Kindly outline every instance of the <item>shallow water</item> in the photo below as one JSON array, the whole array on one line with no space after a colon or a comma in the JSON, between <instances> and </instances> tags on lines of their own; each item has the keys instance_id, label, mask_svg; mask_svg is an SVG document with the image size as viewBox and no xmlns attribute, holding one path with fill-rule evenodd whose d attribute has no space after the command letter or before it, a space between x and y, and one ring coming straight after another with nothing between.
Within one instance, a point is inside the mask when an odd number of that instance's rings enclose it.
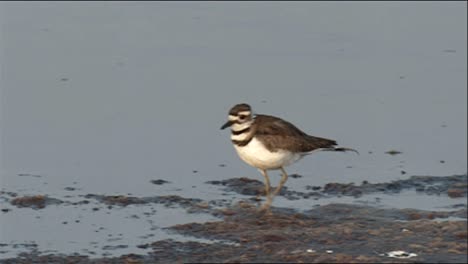
<instances>
[{"instance_id":1,"label":"shallow water","mask_svg":"<svg viewBox=\"0 0 468 264\"><path fill-rule=\"evenodd\" d=\"M86 3L82 2L20 3L6 2L0 4L1 42L1 148L0 189L25 195L42 194L58 197L68 196L67 187L77 188L74 195L93 193L110 195L127 194L146 196L171 194L208 200L225 198L219 188L203 182L238 177L263 178L257 171L240 161L230 143L229 132L219 130L231 105L240 102L250 103L256 112L281 116L310 134L334 139L344 146L357 149L362 154L317 153L288 168L288 172L305 176L287 182L288 189L299 189L306 185L322 185L329 182L386 182L415 175L447 175L467 173L467 102L466 5L462 2L405 3L401 2L369 3L333 3L305 2L298 3L210 2L175 3L163 2ZM0 243L35 241L44 249L72 252L82 250L79 240L70 244L63 235L48 237L43 234L87 235L80 241L98 241L97 249L102 248L106 232L96 236L93 227L82 223L82 229L60 224L74 210L68 209L15 209L7 213L0 213ZM86 209L81 217L113 231L119 228L127 241L145 242L137 237L148 232L150 218L135 230L129 223L139 222L128 215L142 215L145 206L110 213L113 217ZM402 196L398 202L389 203L429 209L455 202ZM161 218L177 219L183 222L207 220L205 215L189 216L182 210L157 209ZM280 199L275 200L275 205L302 208L301 203ZM166 179L170 184L154 185L149 182L155 179ZM271 172L272 185L279 181L279 172ZM44 219L54 218L52 222L36 222L38 213ZM153 241L166 235L154 230ZM402 151L399 155L384 154L390 150ZM233 194L226 199L239 198Z\"/></svg>"}]
</instances>

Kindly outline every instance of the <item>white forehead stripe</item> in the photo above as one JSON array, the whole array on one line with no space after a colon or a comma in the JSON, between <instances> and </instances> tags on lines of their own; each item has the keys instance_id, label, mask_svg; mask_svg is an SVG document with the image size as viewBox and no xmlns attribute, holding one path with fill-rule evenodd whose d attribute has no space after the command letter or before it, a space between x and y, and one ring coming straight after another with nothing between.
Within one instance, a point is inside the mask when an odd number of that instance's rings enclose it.
<instances>
[{"instance_id":1,"label":"white forehead stripe","mask_svg":"<svg viewBox=\"0 0 468 264\"><path fill-rule=\"evenodd\" d=\"M250 115L251 113L251 111L241 111L235 114L229 114L230 117L235 117L239 115Z\"/></svg>"}]
</instances>

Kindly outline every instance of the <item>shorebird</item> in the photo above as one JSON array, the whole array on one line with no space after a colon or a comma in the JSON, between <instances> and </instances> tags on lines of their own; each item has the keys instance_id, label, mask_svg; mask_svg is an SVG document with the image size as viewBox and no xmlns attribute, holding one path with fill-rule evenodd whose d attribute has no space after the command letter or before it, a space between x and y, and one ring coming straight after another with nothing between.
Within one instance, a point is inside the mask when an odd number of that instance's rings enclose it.
<instances>
[{"instance_id":1,"label":"shorebird","mask_svg":"<svg viewBox=\"0 0 468 264\"><path fill-rule=\"evenodd\" d=\"M298 161L305 156L319 150L328 151L341 151L339 152L352 151L359 153L355 150L350 148L338 147L335 140L312 136L305 133L289 122L275 116L263 115L253 115L251 108L248 104L242 103L234 106L229 110L228 120L220 129L231 128L231 140L238 155L243 161L259 170L265 179L265 188L266 202L262 205L261 210L269 210L274 197L279 193L281 189L288 179L288 175L284 168ZM282 172L282 177L276 189L272 193L270 190L270 180L266 170L279 170Z\"/></svg>"}]
</instances>

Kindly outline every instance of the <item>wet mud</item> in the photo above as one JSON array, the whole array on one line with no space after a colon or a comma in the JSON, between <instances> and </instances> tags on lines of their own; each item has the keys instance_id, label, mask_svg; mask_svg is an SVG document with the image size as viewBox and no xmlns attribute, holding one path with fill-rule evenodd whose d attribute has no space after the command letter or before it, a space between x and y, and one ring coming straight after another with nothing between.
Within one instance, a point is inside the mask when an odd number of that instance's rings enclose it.
<instances>
[{"instance_id":1,"label":"wet mud","mask_svg":"<svg viewBox=\"0 0 468 264\"><path fill-rule=\"evenodd\" d=\"M168 196L140 197L122 195L112 196L92 194L82 195L83 200L72 204L79 205L95 201L107 207L121 207L151 203L162 204L169 207L184 207L188 213L198 213L209 214L217 217L218 221L174 225L165 229L169 233L183 235L188 238L200 238L207 242L188 241L184 242L168 239L137 245L138 248L148 250L147 254L128 254L117 257L97 257L78 254L69 255L44 253L37 250L34 244L28 245L31 250L14 258L0 259L0 263L182 263L205 262L228 263L321 263L325 262L342 263L467 263L467 210L466 203L453 208L449 211L429 211L409 209L379 208L365 205L345 204L336 203L314 207L310 210L301 211L285 208L272 207L271 212L267 213L258 211L257 204L250 199L264 194L263 182L245 178L239 178L207 183L221 186L227 191L240 193L251 197L234 204L224 200L206 201L174 195ZM452 198L467 197L467 175L455 175L447 177L413 176L408 179L386 183L374 183L364 182L359 185L331 183L321 186L309 186L304 193L286 190L280 194L288 199L333 197L342 195L353 196L374 193L398 193L404 190L413 189L426 195L442 195ZM12 210L22 210L23 206L39 210L51 204L66 206L68 202L42 195L30 196L20 196L11 192L1 192L1 199L18 208ZM0 244L0 251L6 245Z\"/></svg>"},{"instance_id":2,"label":"wet mud","mask_svg":"<svg viewBox=\"0 0 468 264\"><path fill-rule=\"evenodd\" d=\"M307 186L304 188L310 192L290 191L287 186L283 187L279 195L291 200L314 198L327 198L335 196L348 196L359 197L366 194L378 193L391 194L395 194L407 190L415 190L418 192L429 195L437 195L448 194L451 198L467 197L467 175L455 175L447 177L427 176L411 176L409 179L394 181L387 183L371 183L367 181L363 181L359 186L352 183L329 183L323 186ZM245 195L265 195L265 190L264 183L258 180L245 178L235 178L221 181L210 181L206 183L211 184L224 186L224 190Z\"/></svg>"},{"instance_id":3,"label":"wet mud","mask_svg":"<svg viewBox=\"0 0 468 264\"><path fill-rule=\"evenodd\" d=\"M100 202L110 206L125 206L139 204L147 204L149 203L162 204L169 207L174 206L179 206L184 208L189 207L193 207L202 202L202 199L186 198L176 195L161 196L147 197L135 197L123 195L110 196L102 195L88 194L83 197L90 199L94 199Z\"/></svg>"},{"instance_id":4,"label":"wet mud","mask_svg":"<svg viewBox=\"0 0 468 264\"><path fill-rule=\"evenodd\" d=\"M195 223L175 226L170 229L186 235L235 242L222 249L216 248L216 254L206 254L202 256L185 255L190 261L239 262L394 262L386 254L393 251L401 250L418 255L408 260L412 262L465 262L467 249L466 244L466 221L432 221L428 219L466 216L466 209L441 214L437 212L429 212L414 210L378 209L373 207L344 204L331 204L301 213L285 209L274 208L271 214L260 213L249 204L243 203L232 209L236 214L225 217L223 221L199 224ZM162 245L160 241L150 245L155 249ZM204 245L210 253L210 245Z\"/></svg>"},{"instance_id":5,"label":"wet mud","mask_svg":"<svg viewBox=\"0 0 468 264\"><path fill-rule=\"evenodd\" d=\"M29 207L35 209L41 209L45 207L47 205L56 204L60 204L64 202L58 199L48 197L45 195L35 195L33 196L27 196L19 197L12 199L10 203L15 206L20 208L23 207Z\"/></svg>"}]
</instances>

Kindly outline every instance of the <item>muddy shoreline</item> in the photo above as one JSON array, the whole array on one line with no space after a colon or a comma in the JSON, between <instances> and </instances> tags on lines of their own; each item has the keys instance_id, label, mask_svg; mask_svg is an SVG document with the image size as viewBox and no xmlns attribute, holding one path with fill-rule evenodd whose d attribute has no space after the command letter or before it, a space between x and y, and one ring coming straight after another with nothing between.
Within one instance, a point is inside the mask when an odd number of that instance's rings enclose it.
<instances>
[{"instance_id":1,"label":"muddy shoreline","mask_svg":"<svg viewBox=\"0 0 468 264\"><path fill-rule=\"evenodd\" d=\"M96 257L79 254L48 254L37 250L33 243L29 245L30 251L13 258L0 258L0 263L140 263L235 262L255 263L266 262L285 262L302 263L335 262L347 263L404 262L413 263L418 262L467 263L467 203L455 206L448 211L428 211L413 209L380 208L364 205L334 203L302 211L273 207L271 214L258 213L257 201L264 191L262 182L245 178L236 178L223 181L207 182L206 184L219 185L225 192L234 192L248 196L234 205L225 200L206 201L174 195L167 196L139 197L120 195L116 196L92 194L81 195L81 200L73 203L45 195L20 196L13 192L0 192L0 198L14 208L1 208L1 213L6 214L13 210L21 210L25 207L41 210L50 205L66 206L71 204L77 206L96 202L107 208L121 208L129 205L160 204L169 207L183 208L190 214L209 214L220 220L201 223L190 223L175 225L165 228L167 232L212 241L208 243L192 241L182 242L168 239L137 245L138 248L149 250L148 254L128 254L117 257ZM279 194L289 200L306 199L314 200L337 196L347 196L360 197L371 193L396 194L405 190L413 190L424 195L446 196L453 199L467 197L467 175L456 175L444 177L413 176L403 180L386 183L373 183L349 184L329 183L323 186L306 186L307 192L290 191L286 188ZM0 244L0 251L6 245Z\"/></svg>"}]
</instances>

